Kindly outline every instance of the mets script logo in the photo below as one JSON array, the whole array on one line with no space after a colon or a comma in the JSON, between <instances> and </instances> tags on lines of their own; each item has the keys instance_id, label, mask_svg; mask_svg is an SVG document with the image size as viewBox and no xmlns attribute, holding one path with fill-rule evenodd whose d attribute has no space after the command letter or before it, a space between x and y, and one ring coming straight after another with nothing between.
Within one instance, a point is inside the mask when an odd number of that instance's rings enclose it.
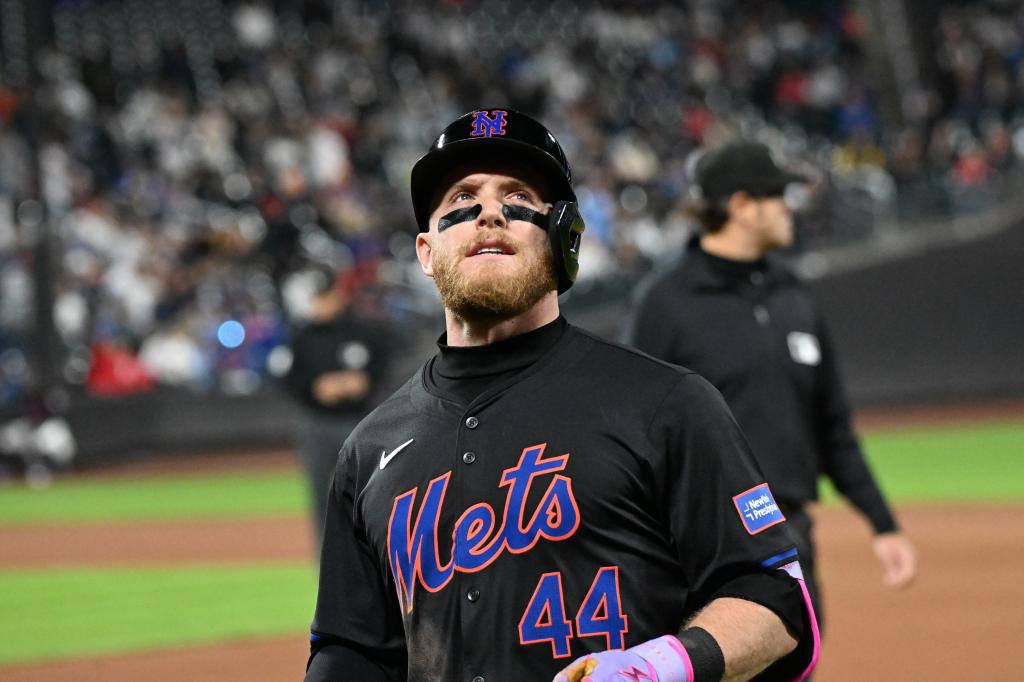
<instances>
[{"instance_id":1,"label":"mets script logo","mask_svg":"<svg viewBox=\"0 0 1024 682\"><path fill-rule=\"evenodd\" d=\"M502 136L506 134L505 128L506 124L506 111L502 110L493 110L493 118L489 117L487 111L476 111L472 129L470 135L478 137L482 136L488 138L494 135Z\"/></svg>"},{"instance_id":2,"label":"mets script logo","mask_svg":"<svg viewBox=\"0 0 1024 682\"><path fill-rule=\"evenodd\" d=\"M388 554L400 601L406 612L411 612L417 583L430 592L438 592L448 584L456 571L470 573L482 570L493 562L504 552L519 554L529 551L543 538L552 541L566 540L579 528L580 513L572 491L572 479L555 473L565 468L570 454L543 460L546 443L525 448L517 465L503 472L499 485L508 489L501 523L497 525L495 510L487 503L478 503L467 509L454 524L452 556L444 560L439 556L438 541L440 516L451 472L439 476L429 483L414 519L414 507L419 490L415 488L395 498L388 529ZM535 478L554 473L538 506L527 516L526 502Z\"/></svg>"}]
</instances>

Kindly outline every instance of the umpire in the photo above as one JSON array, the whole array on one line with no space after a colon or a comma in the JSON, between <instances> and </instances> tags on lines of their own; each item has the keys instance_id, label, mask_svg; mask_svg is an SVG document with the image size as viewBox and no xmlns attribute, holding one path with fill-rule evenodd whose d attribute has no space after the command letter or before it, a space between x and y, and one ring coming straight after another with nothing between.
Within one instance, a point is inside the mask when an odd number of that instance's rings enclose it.
<instances>
[{"instance_id":1,"label":"umpire","mask_svg":"<svg viewBox=\"0 0 1024 682\"><path fill-rule=\"evenodd\" d=\"M384 325L359 313L352 306L356 281L351 273L340 274L325 266L312 268L310 272L315 282L308 313L310 318L307 324L297 330L290 345L294 361L283 380L286 388L300 406L302 417L297 437L298 453L306 475L310 495L312 520L317 542L322 540L329 490L340 446L359 421L375 406L373 401L388 370L390 350L382 340L387 338Z\"/></svg>"},{"instance_id":2,"label":"umpire","mask_svg":"<svg viewBox=\"0 0 1024 682\"><path fill-rule=\"evenodd\" d=\"M760 462L798 544L800 559L818 618L822 621L822 607L814 567L813 520L806 507L818 498L817 479L823 474L868 519L874 531L873 549L882 566L886 585L904 588L916 574L915 550L901 531L866 462L851 423L850 411L825 323L806 285L767 254L792 244L793 219L783 197L787 185L807 180L777 166L765 145L740 140L706 153L696 166L697 199L691 208L702 233L691 241L677 264L643 284L637 294L638 304L625 336L632 345L658 358L690 368L707 378L724 396Z\"/></svg>"}]
</instances>

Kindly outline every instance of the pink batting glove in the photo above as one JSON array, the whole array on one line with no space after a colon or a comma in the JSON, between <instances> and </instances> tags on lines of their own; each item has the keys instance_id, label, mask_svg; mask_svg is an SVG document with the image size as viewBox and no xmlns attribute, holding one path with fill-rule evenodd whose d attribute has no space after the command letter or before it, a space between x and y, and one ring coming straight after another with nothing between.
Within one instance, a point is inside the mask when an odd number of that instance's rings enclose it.
<instances>
[{"instance_id":1,"label":"pink batting glove","mask_svg":"<svg viewBox=\"0 0 1024 682\"><path fill-rule=\"evenodd\" d=\"M649 641L627 650L611 650L579 658L555 677L553 682L693 682L692 665L688 655L679 640L669 634Z\"/></svg>"}]
</instances>

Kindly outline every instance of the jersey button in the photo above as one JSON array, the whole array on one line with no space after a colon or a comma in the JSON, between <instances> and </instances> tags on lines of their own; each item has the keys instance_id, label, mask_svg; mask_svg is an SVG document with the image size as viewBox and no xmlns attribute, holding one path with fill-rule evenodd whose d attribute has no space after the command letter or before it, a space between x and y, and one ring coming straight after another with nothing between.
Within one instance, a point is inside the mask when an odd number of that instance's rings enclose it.
<instances>
[{"instance_id":1,"label":"jersey button","mask_svg":"<svg viewBox=\"0 0 1024 682\"><path fill-rule=\"evenodd\" d=\"M486 682L484 677L477 675L479 676L475 676L472 680L472 682Z\"/></svg>"},{"instance_id":2,"label":"jersey button","mask_svg":"<svg viewBox=\"0 0 1024 682\"><path fill-rule=\"evenodd\" d=\"M465 464L470 465L474 463L476 459L475 453L471 452L467 452L463 454L462 459Z\"/></svg>"},{"instance_id":3,"label":"jersey button","mask_svg":"<svg viewBox=\"0 0 1024 682\"><path fill-rule=\"evenodd\" d=\"M761 286L764 282L764 275L761 271L756 271L751 273L750 278L751 283L757 286Z\"/></svg>"},{"instance_id":4,"label":"jersey button","mask_svg":"<svg viewBox=\"0 0 1024 682\"><path fill-rule=\"evenodd\" d=\"M475 588L468 590L467 599L471 602L477 602L480 597L480 591Z\"/></svg>"},{"instance_id":5,"label":"jersey button","mask_svg":"<svg viewBox=\"0 0 1024 682\"><path fill-rule=\"evenodd\" d=\"M478 418L471 416L466 419L465 424L467 428L471 429L475 429L479 424Z\"/></svg>"}]
</instances>

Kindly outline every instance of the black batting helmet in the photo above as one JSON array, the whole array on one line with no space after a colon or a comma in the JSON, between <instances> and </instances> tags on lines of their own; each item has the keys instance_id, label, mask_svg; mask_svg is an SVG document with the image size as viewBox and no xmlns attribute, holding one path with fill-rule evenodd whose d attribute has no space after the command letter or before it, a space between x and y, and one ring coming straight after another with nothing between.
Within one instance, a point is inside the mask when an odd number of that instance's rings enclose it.
<instances>
[{"instance_id":1,"label":"black batting helmet","mask_svg":"<svg viewBox=\"0 0 1024 682\"><path fill-rule=\"evenodd\" d=\"M428 152L415 163L411 175L411 193L415 216L420 232L427 232L433 202L439 189L438 184L454 169L467 163L490 160L523 164L541 175L549 185L555 207L549 213L547 229L551 242L559 277L559 294L568 289L576 279L580 238L585 227L578 210L577 199L573 189L571 168L561 147L551 132L535 119L511 109L485 109L468 113L450 123L431 146Z\"/></svg>"}]
</instances>

